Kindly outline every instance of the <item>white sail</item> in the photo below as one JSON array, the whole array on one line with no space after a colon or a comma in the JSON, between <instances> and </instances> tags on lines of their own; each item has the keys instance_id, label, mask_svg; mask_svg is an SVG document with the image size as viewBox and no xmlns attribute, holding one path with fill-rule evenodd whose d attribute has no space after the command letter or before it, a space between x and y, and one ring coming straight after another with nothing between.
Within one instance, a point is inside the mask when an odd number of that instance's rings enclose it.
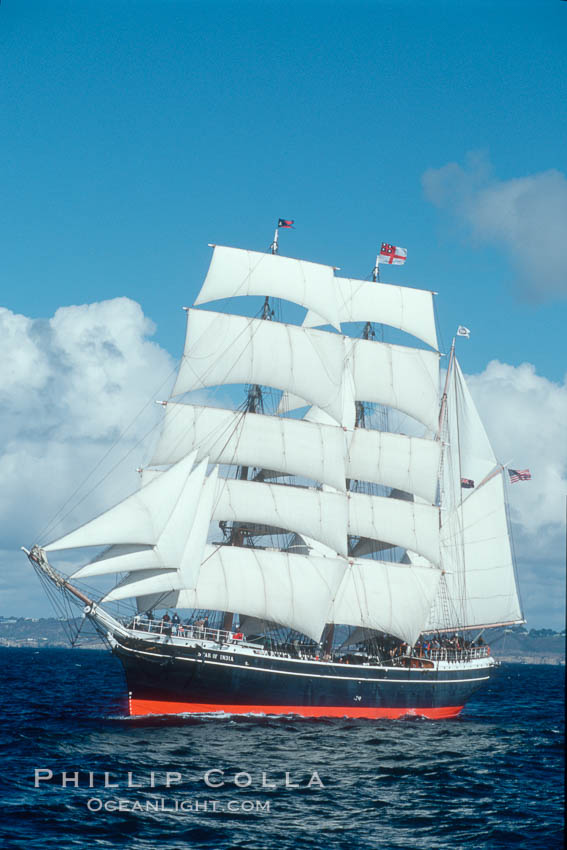
<instances>
[{"instance_id":1,"label":"white sail","mask_svg":"<svg viewBox=\"0 0 567 850\"><path fill-rule=\"evenodd\" d=\"M128 572L135 577L127 580L145 580L150 575L168 574L170 570L179 570L185 583L191 584L200 566L217 493L217 467L205 478L207 462L206 458L193 472L183 495L179 500L155 546L147 548L117 545L111 547L75 573L74 578L83 578L115 573Z\"/></svg>"},{"instance_id":2,"label":"white sail","mask_svg":"<svg viewBox=\"0 0 567 850\"><path fill-rule=\"evenodd\" d=\"M157 593L165 593L180 590L177 600L178 607L233 611L271 621L293 628L318 640L324 626L332 599L343 578L345 567L344 560L234 547L217 547L206 545L203 562L194 588L184 588L178 572L129 582L118 586L104 598L109 601Z\"/></svg>"},{"instance_id":3,"label":"white sail","mask_svg":"<svg viewBox=\"0 0 567 850\"><path fill-rule=\"evenodd\" d=\"M458 363L454 357L447 390L446 419L442 435L445 442L442 470L441 555L445 577L441 588L446 601L438 600L430 618L429 628L442 628L510 623L522 621L508 528L503 477ZM473 488L462 488L461 481L464 477L475 483Z\"/></svg>"},{"instance_id":4,"label":"white sail","mask_svg":"<svg viewBox=\"0 0 567 850\"><path fill-rule=\"evenodd\" d=\"M187 486L194 486L189 483L189 475L196 455L190 454L161 475L109 510L70 533L41 548L47 552L56 550L113 544L155 544L169 521L175 506Z\"/></svg>"},{"instance_id":5,"label":"white sail","mask_svg":"<svg viewBox=\"0 0 567 850\"><path fill-rule=\"evenodd\" d=\"M187 523L190 530L186 538L178 570L183 587L193 587L199 574L206 546L210 523L217 495L218 473L218 467L215 467L203 483L198 506L192 521ZM206 458L202 463L206 466Z\"/></svg>"},{"instance_id":6,"label":"white sail","mask_svg":"<svg viewBox=\"0 0 567 850\"><path fill-rule=\"evenodd\" d=\"M337 553L347 556L347 521L348 513L347 500L344 494L319 491L314 489L231 479L219 479L213 514L213 519L257 522L286 529L301 534L305 534L329 546Z\"/></svg>"},{"instance_id":7,"label":"white sail","mask_svg":"<svg viewBox=\"0 0 567 850\"><path fill-rule=\"evenodd\" d=\"M339 331L339 326L333 267L281 256L215 245L211 263L204 284L195 301L195 305L230 297L256 295L282 298L318 312L324 318L324 322L332 325Z\"/></svg>"},{"instance_id":8,"label":"white sail","mask_svg":"<svg viewBox=\"0 0 567 850\"><path fill-rule=\"evenodd\" d=\"M345 370L352 385L355 400L378 403L398 410L409 415L426 426L433 432L437 430L439 409L438 365L440 356L435 352L367 340L345 338ZM299 392L295 388L283 395L278 408L278 413L285 413L314 402L310 396ZM348 421L345 413L341 424L352 427Z\"/></svg>"},{"instance_id":9,"label":"white sail","mask_svg":"<svg viewBox=\"0 0 567 850\"><path fill-rule=\"evenodd\" d=\"M438 347L437 340L432 292L401 286L336 277L335 283L338 300L338 318L341 323L354 322L374 322L388 325L397 328L422 340L435 349ZM312 308L302 324L308 328L329 323L325 312Z\"/></svg>"},{"instance_id":10,"label":"white sail","mask_svg":"<svg viewBox=\"0 0 567 850\"><path fill-rule=\"evenodd\" d=\"M347 478L362 481L366 481L391 487L420 496L431 504L435 501L437 489L440 454L440 442L436 441L367 429L358 428L346 436L347 444L346 469Z\"/></svg>"},{"instance_id":11,"label":"white sail","mask_svg":"<svg viewBox=\"0 0 567 850\"><path fill-rule=\"evenodd\" d=\"M182 491L153 547L146 552L141 547L114 545L75 573L75 577L82 578L118 572L135 572L146 569L177 569L182 565L189 532L193 529L206 503L205 493L203 488L207 463L206 458L188 475ZM205 541L213 503L209 498L209 512L206 519ZM216 482L216 469L212 474Z\"/></svg>"},{"instance_id":12,"label":"white sail","mask_svg":"<svg viewBox=\"0 0 567 850\"><path fill-rule=\"evenodd\" d=\"M335 424L327 414L317 406L313 405L308 409L302 419L305 421L321 424ZM296 403L302 401L297 397L291 397L287 393L287 400L290 404L290 405L285 412L293 410L304 405ZM284 413L278 406L278 414ZM286 394L282 394L282 401L283 399Z\"/></svg>"},{"instance_id":13,"label":"white sail","mask_svg":"<svg viewBox=\"0 0 567 850\"><path fill-rule=\"evenodd\" d=\"M139 470L140 482L141 486L144 486L157 477L162 474L163 470L144 468ZM177 458L172 462L177 462L182 457L190 453L188 452L183 455ZM196 459L200 460L203 458L198 458Z\"/></svg>"},{"instance_id":14,"label":"white sail","mask_svg":"<svg viewBox=\"0 0 567 850\"><path fill-rule=\"evenodd\" d=\"M345 339L339 335L274 322L200 310L189 310L185 351L173 392L173 396L206 387L230 384L260 384L294 392L323 408L340 424L354 406L353 399L343 398L343 372L345 360Z\"/></svg>"},{"instance_id":15,"label":"white sail","mask_svg":"<svg viewBox=\"0 0 567 850\"><path fill-rule=\"evenodd\" d=\"M327 621L373 629L392 634L413 645L423 629L436 593L441 574L439 570L362 559L354 561L347 571L328 614Z\"/></svg>"},{"instance_id":16,"label":"white sail","mask_svg":"<svg viewBox=\"0 0 567 850\"><path fill-rule=\"evenodd\" d=\"M356 400L374 402L397 409L413 417L433 431L437 428L439 412L439 355L435 352L361 339L350 340L352 365Z\"/></svg>"},{"instance_id":17,"label":"white sail","mask_svg":"<svg viewBox=\"0 0 567 850\"><path fill-rule=\"evenodd\" d=\"M453 509L444 520L441 530L441 548L447 588L451 609L457 617L457 622L446 623L437 611L437 619L432 619L428 625L432 629L450 626L481 626L522 622L522 611L518 595L507 521L504 486L502 473L497 473L480 488L470 492L461 505Z\"/></svg>"},{"instance_id":18,"label":"white sail","mask_svg":"<svg viewBox=\"0 0 567 850\"><path fill-rule=\"evenodd\" d=\"M349 506L349 534L358 536L371 538L405 548L411 549L423 555L432 563L438 565L440 560L439 547L439 510L433 506L366 494L350 492L348 496Z\"/></svg>"},{"instance_id":19,"label":"white sail","mask_svg":"<svg viewBox=\"0 0 567 850\"><path fill-rule=\"evenodd\" d=\"M159 569L163 567L162 561L154 546L142 546L115 544L93 559L86 565L74 572L72 577L76 579L108 574L113 574L123 572L133 572L151 569Z\"/></svg>"},{"instance_id":20,"label":"white sail","mask_svg":"<svg viewBox=\"0 0 567 850\"><path fill-rule=\"evenodd\" d=\"M165 408L164 426L151 460L151 465L164 465L174 463L191 451L196 450L198 460L207 455L212 463L252 466L270 469L290 475L300 475L329 484L336 489L345 489L344 435L342 430L334 426L321 425L257 414L169 402Z\"/></svg>"},{"instance_id":21,"label":"white sail","mask_svg":"<svg viewBox=\"0 0 567 850\"><path fill-rule=\"evenodd\" d=\"M469 491L461 488L461 479L465 478L473 481L476 487L497 467L497 461L485 430L457 360L454 357L447 394L446 423L446 446L444 455L442 497L444 506L449 509L460 503L463 496L467 496Z\"/></svg>"},{"instance_id":22,"label":"white sail","mask_svg":"<svg viewBox=\"0 0 567 850\"><path fill-rule=\"evenodd\" d=\"M348 508L346 495L307 488L301 488L231 479L217 479L217 469L204 481L206 458L192 474L193 486L185 488L186 498L179 501L163 531L154 547L113 546L74 574L76 578L123 572L137 572L149 569L179 569L183 575L185 586L190 586L194 572L199 567L211 520L258 523L308 535L330 547L334 553L347 555L347 524Z\"/></svg>"}]
</instances>

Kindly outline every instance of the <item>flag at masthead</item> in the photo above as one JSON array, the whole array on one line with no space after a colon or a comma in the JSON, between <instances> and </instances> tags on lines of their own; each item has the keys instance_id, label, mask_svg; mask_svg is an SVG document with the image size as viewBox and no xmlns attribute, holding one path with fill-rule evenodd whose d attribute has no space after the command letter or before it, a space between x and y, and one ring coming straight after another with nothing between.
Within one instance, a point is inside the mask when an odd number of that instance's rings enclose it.
<instances>
[{"instance_id":1,"label":"flag at masthead","mask_svg":"<svg viewBox=\"0 0 567 850\"><path fill-rule=\"evenodd\" d=\"M278 245L279 229L294 229L294 220L291 220L279 218L277 226L274 235L273 241L270 246L270 250L272 254L278 254Z\"/></svg>"},{"instance_id":2,"label":"flag at masthead","mask_svg":"<svg viewBox=\"0 0 567 850\"><path fill-rule=\"evenodd\" d=\"M375 267L373 271L373 281L379 281L379 264L382 263L400 265L404 264L407 258L407 249L406 249L383 242L377 255L376 260Z\"/></svg>"}]
</instances>

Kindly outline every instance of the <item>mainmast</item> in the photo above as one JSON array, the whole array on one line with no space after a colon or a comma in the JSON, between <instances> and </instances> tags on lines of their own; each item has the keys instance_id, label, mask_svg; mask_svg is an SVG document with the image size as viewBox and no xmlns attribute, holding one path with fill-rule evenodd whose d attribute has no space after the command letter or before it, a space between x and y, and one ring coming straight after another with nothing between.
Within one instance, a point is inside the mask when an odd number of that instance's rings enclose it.
<instances>
[{"instance_id":1,"label":"mainmast","mask_svg":"<svg viewBox=\"0 0 567 850\"><path fill-rule=\"evenodd\" d=\"M380 279L379 274L379 254L377 254L375 264L375 266L373 270L372 277L373 282L379 282Z\"/></svg>"},{"instance_id":2,"label":"mainmast","mask_svg":"<svg viewBox=\"0 0 567 850\"><path fill-rule=\"evenodd\" d=\"M257 384L247 386L247 395L245 411L249 413L264 413L264 401L261 386ZM229 546L243 546L245 537L245 528L240 524L233 523L230 530ZM293 221L279 219L274 233L274 237L270 247L270 252L273 256L278 253L279 245L279 227L292 228ZM272 321L274 314L268 295L266 295L262 309L261 319L265 321ZM249 474L249 466L238 466L236 478L240 480L248 480ZM234 616L233 612L224 612L223 629L231 630ZM226 523L221 521L219 525L224 534L227 534Z\"/></svg>"},{"instance_id":3,"label":"mainmast","mask_svg":"<svg viewBox=\"0 0 567 850\"><path fill-rule=\"evenodd\" d=\"M366 410L364 402L355 399L355 428L366 428ZM334 639L335 627L333 623L326 626L322 649L325 654L331 653ZM375 339L376 335L373 325L370 321L366 321L362 332L361 339L368 340ZM372 272L372 278L373 282L379 282L379 254L377 254L374 268ZM354 482L347 478L346 485L347 490L353 489L352 484Z\"/></svg>"}]
</instances>

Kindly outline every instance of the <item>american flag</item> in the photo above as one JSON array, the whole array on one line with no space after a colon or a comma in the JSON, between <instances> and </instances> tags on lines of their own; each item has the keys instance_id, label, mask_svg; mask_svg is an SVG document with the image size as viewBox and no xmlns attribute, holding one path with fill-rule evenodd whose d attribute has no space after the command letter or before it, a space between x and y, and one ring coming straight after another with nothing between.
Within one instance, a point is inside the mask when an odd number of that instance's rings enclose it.
<instances>
[{"instance_id":1,"label":"american flag","mask_svg":"<svg viewBox=\"0 0 567 850\"><path fill-rule=\"evenodd\" d=\"M525 480L530 480L532 476L529 469L520 470L508 469L509 474L511 483L514 483Z\"/></svg>"},{"instance_id":2,"label":"american flag","mask_svg":"<svg viewBox=\"0 0 567 850\"><path fill-rule=\"evenodd\" d=\"M386 243L382 243L378 257L378 262L381 263L395 264L400 265L406 262L407 256L407 249L396 246Z\"/></svg>"},{"instance_id":3,"label":"american flag","mask_svg":"<svg viewBox=\"0 0 567 850\"><path fill-rule=\"evenodd\" d=\"M466 478L461 478L461 487L466 489L470 488L474 488L474 480Z\"/></svg>"},{"instance_id":4,"label":"american flag","mask_svg":"<svg viewBox=\"0 0 567 850\"><path fill-rule=\"evenodd\" d=\"M278 221L278 228L293 228L294 222L294 220L285 220L280 218Z\"/></svg>"}]
</instances>

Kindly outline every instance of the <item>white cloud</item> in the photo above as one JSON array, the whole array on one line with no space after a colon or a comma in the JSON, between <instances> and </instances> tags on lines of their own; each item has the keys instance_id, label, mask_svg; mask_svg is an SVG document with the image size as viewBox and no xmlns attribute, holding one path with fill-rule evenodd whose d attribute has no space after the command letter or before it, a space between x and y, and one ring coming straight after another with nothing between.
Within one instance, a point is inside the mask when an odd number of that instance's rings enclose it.
<instances>
[{"instance_id":1,"label":"white cloud","mask_svg":"<svg viewBox=\"0 0 567 850\"><path fill-rule=\"evenodd\" d=\"M567 385L553 382L537 374L533 365L525 363L517 367L492 360L481 374L467 376L467 383L478 407L498 459L517 469L530 468L532 481L511 484L508 489L511 516L523 603L529 622L560 628L564 626L565 571L564 559L565 535L564 523L567 491L567 442L565 438L565 424L567 420Z\"/></svg>"},{"instance_id":2,"label":"white cloud","mask_svg":"<svg viewBox=\"0 0 567 850\"><path fill-rule=\"evenodd\" d=\"M169 354L147 338L155 331L138 304L124 297L105 302L62 308L49 320L33 320L0 308L0 358L4 368L0 399L4 415L0 421L0 531L4 593L3 613L22 613L32 587L19 546L39 542L46 542L122 498L136 487L136 467L147 460L148 443L160 421L160 410L152 401L160 393L167 396L173 378L174 364ZM47 531L45 527L79 486L79 490L59 516L61 521ZM112 448L122 433L119 447Z\"/></svg>"},{"instance_id":3,"label":"white cloud","mask_svg":"<svg viewBox=\"0 0 567 850\"><path fill-rule=\"evenodd\" d=\"M493 243L507 252L518 271L520 287L526 295L538 301L567 296L567 179L561 171L553 170L500 182L492 176L489 163L482 155L474 154L468 156L465 168L454 162L437 169L429 169L423 175L422 182L427 198L437 206L446 209L468 224L474 236L481 241Z\"/></svg>"}]
</instances>

